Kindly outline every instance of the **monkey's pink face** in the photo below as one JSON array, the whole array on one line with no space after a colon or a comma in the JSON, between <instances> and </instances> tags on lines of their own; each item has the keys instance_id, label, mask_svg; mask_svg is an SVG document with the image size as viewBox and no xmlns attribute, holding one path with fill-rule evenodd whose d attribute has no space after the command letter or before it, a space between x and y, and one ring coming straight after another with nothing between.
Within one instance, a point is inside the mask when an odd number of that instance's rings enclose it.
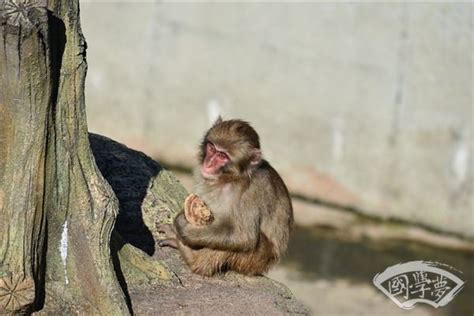
<instances>
[{"instance_id":1,"label":"monkey's pink face","mask_svg":"<svg viewBox=\"0 0 474 316\"><path fill-rule=\"evenodd\" d=\"M224 166L230 161L228 154L218 148L211 142L207 142L206 147L206 154L201 169L202 176L205 178L211 179L216 177Z\"/></svg>"}]
</instances>

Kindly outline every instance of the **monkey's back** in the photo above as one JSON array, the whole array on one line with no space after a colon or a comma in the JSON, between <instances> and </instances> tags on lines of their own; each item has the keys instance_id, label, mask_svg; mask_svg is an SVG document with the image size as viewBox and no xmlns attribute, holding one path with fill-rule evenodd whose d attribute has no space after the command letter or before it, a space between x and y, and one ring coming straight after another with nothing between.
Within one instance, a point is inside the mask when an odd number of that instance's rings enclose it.
<instances>
[{"instance_id":1,"label":"monkey's back","mask_svg":"<svg viewBox=\"0 0 474 316\"><path fill-rule=\"evenodd\" d=\"M293 210L291 201L288 190L282 179L278 173L267 161L263 160L261 164L252 177L249 189L258 190L258 206L260 210L260 225L261 231L269 240L273 246L273 251L278 259L286 249L288 244L290 234L293 224Z\"/></svg>"}]
</instances>

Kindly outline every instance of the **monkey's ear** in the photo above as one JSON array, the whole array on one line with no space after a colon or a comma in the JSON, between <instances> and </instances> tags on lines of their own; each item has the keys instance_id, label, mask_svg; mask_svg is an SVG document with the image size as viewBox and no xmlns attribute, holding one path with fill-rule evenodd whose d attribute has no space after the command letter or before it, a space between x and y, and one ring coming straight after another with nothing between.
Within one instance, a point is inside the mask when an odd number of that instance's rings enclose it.
<instances>
[{"instance_id":1,"label":"monkey's ear","mask_svg":"<svg viewBox=\"0 0 474 316\"><path fill-rule=\"evenodd\" d=\"M213 125L215 126L216 125L222 122L223 120L221 115L220 114L216 120Z\"/></svg>"},{"instance_id":2,"label":"monkey's ear","mask_svg":"<svg viewBox=\"0 0 474 316\"><path fill-rule=\"evenodd\" d=\"M252 158L250 164L254 166L259 165L262 160L262 154L260 149L254 149L253 151Z\"/></svg>"}]
</instances>

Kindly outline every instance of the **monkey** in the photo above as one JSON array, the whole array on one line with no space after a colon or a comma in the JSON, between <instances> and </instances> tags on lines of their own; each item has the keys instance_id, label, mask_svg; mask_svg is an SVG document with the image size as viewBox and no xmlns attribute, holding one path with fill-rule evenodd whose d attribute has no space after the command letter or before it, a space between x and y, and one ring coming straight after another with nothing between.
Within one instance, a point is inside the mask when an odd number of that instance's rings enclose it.
<instances>
[{"instance_id":1,"label":"monkey","mask_svg":"<svg viewBox=\"0 0 474 316\"><path fill-rule=\"evenodd\" d=\"M199 164L195 170L195 194L191 194L184 204L184 210L177 215L173 225L159 225L159 231L164 232L167 238L159 242L159 246L169 246L178 248L184 260L193 272L205 276L210 276L231 270L248 275L261 275L268 271L271 266L278 261L287 248L294 220L292 204L287 187L278 173L262 156L259 137L257 133L249 123L238 119L224 120L220 117L205 134L201 142L198 158ZM204 213L205 219L199 219L200 212Z\"/></svg>"}]
</instances>

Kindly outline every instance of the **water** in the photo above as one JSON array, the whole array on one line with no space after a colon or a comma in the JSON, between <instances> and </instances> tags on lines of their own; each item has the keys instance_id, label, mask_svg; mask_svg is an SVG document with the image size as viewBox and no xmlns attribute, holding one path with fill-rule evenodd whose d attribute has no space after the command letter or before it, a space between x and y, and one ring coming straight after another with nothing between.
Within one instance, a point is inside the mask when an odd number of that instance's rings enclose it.
<instances>
[{"instance_id":1,"label":"water","mask_svg":"<svg viewBox=\"0 0 474 316\"><path fill-rule=\"evenodd\" d=\"M411 242L384 242L343 240L331 230L310 228L297 228L293 233L288 252L281 265L284 269L296 271L298 276L289 281L290 288L298 287L298 282L307 284L312 281L320 283L326 281L329 289L334 288L337 281L344 280L347 287L360 288L362 292L369 287L373 287L376 291L370 295L377 296L378 302L389 303L396 307L395 312L403 315L406 311L400 309L392 302L371 285L374 275L395 264L416 260L435 261L449 265L462 272L457 275L467 282L462 290L447 306L436 309L426 305L417 305L414 310L424 311L430 315L474 315L474 309L474 254L439 249ZM350 303L350 298L340 297L341 304L358 304L358 302ZM305 293L306 303L311 306L311 293ZM299 291L294 289L295 294ZM329 307L327 311L332 312Z\"/></svg>"}]
</instances>

